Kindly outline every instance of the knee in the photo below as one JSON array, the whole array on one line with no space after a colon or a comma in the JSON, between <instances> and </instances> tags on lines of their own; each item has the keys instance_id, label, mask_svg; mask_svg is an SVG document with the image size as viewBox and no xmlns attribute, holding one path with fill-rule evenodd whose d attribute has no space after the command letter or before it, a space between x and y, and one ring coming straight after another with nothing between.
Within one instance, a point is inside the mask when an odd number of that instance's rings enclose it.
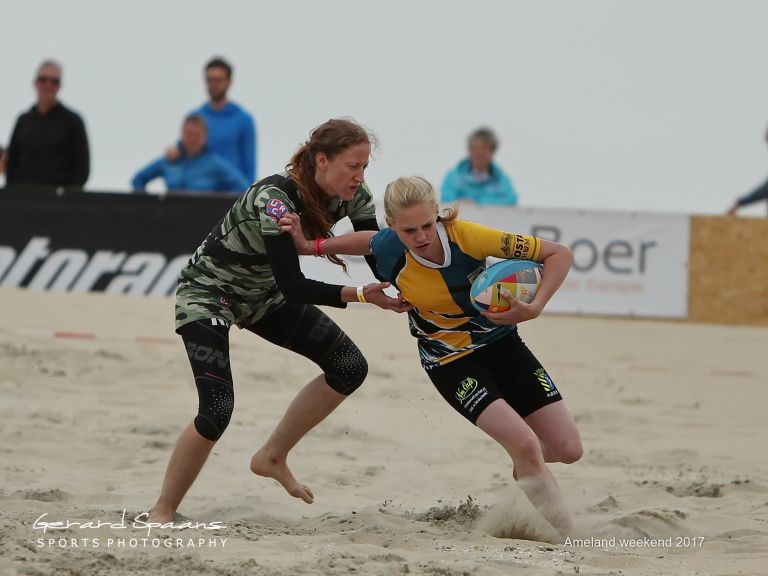
<instances>
[{"instance_id":1,"label":"knee","mask_svg":"<svg viewBox=\"0 0 768 576\"><path fill-rule=\"evenodd\" d=\"M555 453L558 461L567 464L571 464L580 460L583 455L583 449L580 438L575 438L571 439L567 439L561 442L556 448Z\"/></svg>"},{"instance_id":2,"label":"knee","mask_svg":"<svg viewBox=\"0 0 768 576\"><path fill-rule=\"evenodd\" d=\"M514 447L511 451L514 460L520 460L532 463L538 463L543 465L544 461L541 445L536 435L532 433L518 439L514 444Z\"/></svg>"},{"instance_id":3,"label":"knee","mask_svg":"<svg viewBox=\"0 0 768 576\"><path fill-rule=\"evenodd\" d=\"M232 384L228 382L215 380L209 377L198 377L196 381L199 398L198 414L194 420L195 428L200 435L212 441L217 441L222 436L230 421L234 407L234 396Z\"/></svg>"},{"instance_id":4,"label":"knee","mask_svg":"<svg viewBox=\"0 0 768 576\"><path fill-rule=\"evenodd\" d=\"M348 396L357 389L364 381L368 372L368 364L362 353L350 339L346 338L328 357L321 365L328 383L335 391Z\"/></svg>"}]
</instances>

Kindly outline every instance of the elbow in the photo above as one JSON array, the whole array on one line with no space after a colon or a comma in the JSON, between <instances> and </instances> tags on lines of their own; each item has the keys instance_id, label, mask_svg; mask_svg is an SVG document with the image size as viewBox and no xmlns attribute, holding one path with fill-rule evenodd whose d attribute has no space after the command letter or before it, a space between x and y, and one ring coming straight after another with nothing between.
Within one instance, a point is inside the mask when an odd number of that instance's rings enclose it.
<instances>
[{"instance_id":1,"label":"elbow","mask_svg":"<svg viewBox=\"0 0 768 576\"><path fill-rule=\"evenodd\" d=\"M302 282L292 282L278 282L278 288L287 302L298 303L302 303L303 301L302 294L306 293L302 288Z\"/></svg>"},{"instance_id":2,"label":"elbow","mask_svg":"<svg viewBox=\"0 0 768 576\"><path fill-rule=\"evenodd\" d=\"M281 289L281 293L282 293L286 301L292 303L303 303L303 301L300 297L300 292L296 290L292 289L284 290Z\"/></svg>"},{"instance_id":3,"label":"elbow","mask_svg":"<svg viewBox=\"0 0 768 576\"><path fill-rule=\"evenodd\" d=\"M564 245L560 245L561 249L562 257L569 270L573 265L574 259L574 255L572 250L568 247Z\"/></svg>"},{"instance_id":4,"label":"elbow","mask_svg":"<svg viewBox=\"0 0 768 576\"><path fill-rule=\"evenodd\" d=\"M553 247L547 250L547 254L540 262L545 265L548 260L552 259L551 262L561 264L568 269L572 267L574 260L574 256L572 250L564 244L554 243Z\"/></svg>"}]
</instances>

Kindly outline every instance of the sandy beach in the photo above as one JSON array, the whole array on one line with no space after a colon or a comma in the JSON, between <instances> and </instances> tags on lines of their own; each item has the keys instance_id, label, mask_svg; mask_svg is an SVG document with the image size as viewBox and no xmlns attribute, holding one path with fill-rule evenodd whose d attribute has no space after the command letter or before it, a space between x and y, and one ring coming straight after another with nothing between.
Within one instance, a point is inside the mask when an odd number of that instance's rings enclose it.
<instances>
[{"instance_id":1,"label":"sandy beach","mask_svg":"<svg viewBox=\"0 0 768 576\"><path fill-rule=\"evenodd\" d=\"M297 447L289 461L295 474L315 491L313 505L290 498L276 482L255 476L247 468L251 454L260 446L300 387L318 373L315 366L246 332L232 329L235 412L230 426L180 508L181 520L197 528L147 529L137 517L154 503L175 438L197 412L197 395L181 340L173 333L173 300L2 290L0 302L0 574L117 576L125 574L308 575L345 574L385 575L411 573L444 576L530 574L768 575L768 461L766 457L768 389L768 329L649 321L546 316L520 326L521 335L549 371L579 423L586 450L581 462L551 465L577 526L572 539L559 544L514 484L510 460L500 447L449 409L421 369L404 317L355 303L346 311L328 310L364 351L371 367L365 384Z\"/></svg>"}]
</instances>

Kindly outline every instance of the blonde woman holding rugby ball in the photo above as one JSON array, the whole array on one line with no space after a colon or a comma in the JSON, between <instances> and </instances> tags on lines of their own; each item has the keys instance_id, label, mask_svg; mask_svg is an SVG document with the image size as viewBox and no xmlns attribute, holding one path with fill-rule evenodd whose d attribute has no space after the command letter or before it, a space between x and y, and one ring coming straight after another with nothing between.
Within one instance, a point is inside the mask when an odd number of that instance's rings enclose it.
<instances>
[{"instance_id":1,"label":"blonde woman holding rugby ball","mask_svg":"<svg viewBox=\"0 0 768 576\"><path fill-rule=\"evenodd\" d=\"M547 462L573 463L583 455L578 428L553 381L519 336L516 324L538 317L567 274L573 262L572 254L566 246L535 237L504 232L459 219L455 207L440 214L433 186L420 176L396 179L387 187L384 200L388 229L377 232L357 232L321 241L323 253L375 256L378 277L391 283L413 307L408 313L411 334L417 339L421 364L438 391L455 410L498 442L513 459L513 477L542 516L564 537L572 530L572 522ZM486 257L514 258L544 263L541 283L533 300L529 304L516 300L506 290L503 294L512 304L505 312L478 312L470 302L471 279L484 268ZM291 233L299 253L311 253L314 240L306 238L296 217L281 218L281 228Z\"/></svg>"}]
</instances>

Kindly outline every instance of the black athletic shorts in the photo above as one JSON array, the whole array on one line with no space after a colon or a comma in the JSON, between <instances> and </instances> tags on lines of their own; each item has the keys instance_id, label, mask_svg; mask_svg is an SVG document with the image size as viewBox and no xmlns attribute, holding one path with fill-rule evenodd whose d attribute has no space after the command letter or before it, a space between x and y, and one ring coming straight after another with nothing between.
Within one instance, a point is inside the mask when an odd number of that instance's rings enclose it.
<instances>
[{"instance_id":1,"label":"black athletic shorts","mask_svg":"<svg viewBox=\"0 0 768 576\"><path fill-rule=\"evenodd\" d=\"M360 375L364 378L367 365L364 358L352 341L336 323L316 306L302 303L287 302L268 313L255 323L241 326L276 345L304 356L322 368L331 387L344 394L354 385L359 385ZM211 317L187 323L176 330L183 338L195 376L204 375L216 360L222 370L221 377L232 383L229 362L229 322L222 317ZM346 377L353 377L351 382L343 381Z\"/></svg>"},{"instance_id":2,"label":"black athletic shorts","mask_svg":"<svg viewBox=\"0 0 768 576\"><path fill-rule=\"evenodd\" d=\"M451 406L474 424L479 416L490 403L498 399L504 399L520 416L524 418L543 406L559 401L562 397L554 383L540 363L530 351L515 331L501 340L481 348L457 360L426 372L439 392Z\"/></svg>"}]
</instances>

